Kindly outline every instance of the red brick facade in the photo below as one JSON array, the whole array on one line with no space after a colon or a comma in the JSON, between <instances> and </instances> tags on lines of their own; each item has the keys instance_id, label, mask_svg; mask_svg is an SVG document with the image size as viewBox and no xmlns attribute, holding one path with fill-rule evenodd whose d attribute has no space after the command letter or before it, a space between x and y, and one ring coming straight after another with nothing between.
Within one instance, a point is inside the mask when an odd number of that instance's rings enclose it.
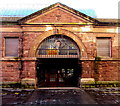
<instances>
[{"instance_id":1,"label":"red brick facade","mask_svg":"<svg viewBox=\"0 0 120 106\"><path fill-rule=\"evenodd\" d=\"M2 78L3 82L18 82L22 79L24 78L28 78L37 79L36 70L36 63L37 59L36 50L41 42L48 37L52 35L59 34L67 36L74 40L78 46L80 50L80 54L79 61L82 67L80 71L81 71L82 75L81 74L81 79L88 78L94 78L95 57L97 57L97 49L96 38L99 37L103 38L104 37L110 37L112 42L111 47L111 55L109 58L101 57L102 60L99 63L99 68L98 66L99 74L99 81L116 81L120 80L118 75L120 66L118 65L120 60L118 52L118 40L117 27L118 29L117 23L113 23L111 24L97 21L97 20L85 15L81 14L82 13L77 13L70 8L61 4L55 4L53 6L38 12L30 15L17 21L18 25L7 25L3 24L1 28L2 30L2 45L0 48L2 52L1 62ZM6 57L5 54L5 37L18 37L19 39L19 57ZM57 28L57 32L55 32L56 30Z\"/></svg>"}]
</instances>

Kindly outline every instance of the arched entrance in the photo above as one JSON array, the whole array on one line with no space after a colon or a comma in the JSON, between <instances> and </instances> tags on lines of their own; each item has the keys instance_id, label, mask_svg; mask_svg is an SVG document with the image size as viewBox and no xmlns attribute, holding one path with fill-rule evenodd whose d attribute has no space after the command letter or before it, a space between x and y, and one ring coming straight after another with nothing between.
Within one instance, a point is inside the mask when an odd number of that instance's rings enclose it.
<instances>
[{"instance_id":1,"label":"arched entrance","mask_svg":"<svg viewBox=\"0 0 120 106\"><path fill-rule=\"evenodd\" d=\"M36 67L37 72L38 86L51 86L49 87L56 86L78 86L79 78L81 74L81 71L79 62L80 52L79 48L75 42L70 38L64 35L58 34L54 35L52 35L43 40L39 45L37 50L36 51L36 56L38 57L37 62L37 69Z\"/></svg>"},{"instance_id":2,"label":"arched entrance","mask_svg":"<svg viewBox=\"0 0 120 106\"><path fill-rule=\"evenodd\" d=\"M62 35L66 35L67 36L73 40L74 40L74 43L75 41L77 45L80 49L81 50L80 53L81 56L79 57L82 59L86 59L87 57L87 52L86 48L82 42L79 36L70 31L63 29L58 29L56 34ZM46 31L40 35L35 39L34 40L31 45L30 48L29 57L37 57L36 54L37 54L36 51L38 48L40 44L43 40L47 38L51 35L55 36L54 35L55 30L48 30L50 31Z\"/></svg>"}]
</instances>

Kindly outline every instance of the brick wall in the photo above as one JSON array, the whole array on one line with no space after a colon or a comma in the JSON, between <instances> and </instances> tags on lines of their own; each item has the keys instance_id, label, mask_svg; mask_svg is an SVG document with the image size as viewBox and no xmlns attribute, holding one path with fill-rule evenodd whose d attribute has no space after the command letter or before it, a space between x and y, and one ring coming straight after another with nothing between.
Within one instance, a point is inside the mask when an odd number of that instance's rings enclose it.
<instances>
[{"instance_id":1,"label":"brick wall","mask_svg":"<svg viewBox=\"0 0 120 106\"><path fill-rule=\"evenodd\" d=\"M23 55L24 57L28 57L29 55L30 48L32 45L32 44L38 36L40 36L42 32L26 32L24 33L23 44Z\"/></svg>"},{"instance_id":2,"label":"brick wall","mask_svg":"<svg viewBox=\"0 0 120 106\"><path fill-rule=\"evenodd\" d=\"M105 60L107 61L100 61L98 64L98 76L99 76L98 80L101 81L116 81L120 80L119 75L119 67L118 62L120 61L109 60ZM94 78L95 76L94 77L95 73L95 65L94 61L82 61L82 71L81 69L82 73L82 78Z\"/></svg>"},{"instance_id":3,"label":"brick wall","mask_svg":"<svg viewBox=\"0 0 120 106\"><path fill-rule=\"evenodd\" d=\"M22 63L22 67L20 61L3 61L2 64L2 71L1 69L2 73L2 81L5 82L19 82L21 79L26 78L31 78L35 79L36 75L36 62L34 61L23 61Z\"/></svg>"},{"instance_id":4,"label":"brick wall","mask_svg":"<svg viewBox=\"0 0 120 106\"><path fill-rule=\"evenodd\" d=\"M21 78L31 78L35 79L36 77L36 62L34 61L24 61L23 64L23 68Z\"/></svg>"},{"instance_id":5,"label":"brick wall","mask_svg":"<svg viewBox=\"0 0 120 106\"><path fill-rule=\"evenodd\" d=\"M82 61L82 71L81 69L82 73L82 78L94 78L94 61Z\"/></svg>"},{"instance_id":6,"label":"brick wall","mask_svg":"<svg viewBox=\"0 0 120 106\"><path fill-rule=\"evenodd\" d=\"M2 71L1 69L2 73L2 78L3 82L18 82L20 79L19 80L20 76L19 63L18 61L3 61L2 64Z\"/></svg>"},{"instance_id":7,"label":"brick wall","mask_svg":"<svg viewBox=\"0 0 120 106\"><path fill-rule=\"evenodd\" d=\"M99 80L102 81L118 81L119 80L120 82L119 75L119 68L118 61L113 61L115 60L111 61L101 61L99 65Z\"/></svg>"}]
</instances>

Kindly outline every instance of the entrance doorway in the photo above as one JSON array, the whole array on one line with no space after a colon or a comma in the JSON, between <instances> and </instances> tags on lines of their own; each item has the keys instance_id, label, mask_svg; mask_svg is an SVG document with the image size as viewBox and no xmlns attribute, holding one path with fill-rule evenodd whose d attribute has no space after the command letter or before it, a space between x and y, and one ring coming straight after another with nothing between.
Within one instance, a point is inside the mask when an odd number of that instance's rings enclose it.
<instances>
[{"instance_id":1,"label":"entrance doorway","mask_svg":"<svg viewBox=\"0 0 120 106\"><path fill-rule=\"evenodd\" d=\"M48 58L50 59L46 58L42 58L44 59L38 59L37 62L37 71L38 87L77 87L79 82L79 77L81 76L81 72L80 65L78 63L78 59L70 58L72 59L68 58Z\"/></svg>"}]
</instances>

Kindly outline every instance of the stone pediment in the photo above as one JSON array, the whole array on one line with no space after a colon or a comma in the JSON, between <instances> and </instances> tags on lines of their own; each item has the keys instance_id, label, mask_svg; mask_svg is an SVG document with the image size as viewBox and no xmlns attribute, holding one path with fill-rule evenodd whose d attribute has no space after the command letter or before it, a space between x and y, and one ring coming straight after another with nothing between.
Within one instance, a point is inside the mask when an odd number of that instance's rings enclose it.
<instances>
[{"instance_id":1,"label":"stone pediment","mask_svg":"<svg viewBox=\"0 0 120 106\"><path fill-rule=\"evenodd\" d=\"M80 12L73 9L60 3L55 3L57 4L54 4L37 12L34 13L19 20L19 23L22 24L39 24L43 23L41 24L48 23L46 24L50 23L48 24L57 23L74 23L85 24L90 23L94 23L98 20L96 20L82 13L80 13Z\"/></svg>"},{"instance_id":2,"label":"stone pediment","mask_svg":"<svg viewBox=\"0 0 120 106\"><path fill-rule=\"evenodd\" d=\"M25 23L29 23L32 24L35 23L33 24L46 23L86 23L86 21L85 20L81 18L71 14L72 13L68 13L68 12L63 10L59 8L55 9L46 13L43 14L32 19L26 21Z\"/></svg>"}]
</instances>

